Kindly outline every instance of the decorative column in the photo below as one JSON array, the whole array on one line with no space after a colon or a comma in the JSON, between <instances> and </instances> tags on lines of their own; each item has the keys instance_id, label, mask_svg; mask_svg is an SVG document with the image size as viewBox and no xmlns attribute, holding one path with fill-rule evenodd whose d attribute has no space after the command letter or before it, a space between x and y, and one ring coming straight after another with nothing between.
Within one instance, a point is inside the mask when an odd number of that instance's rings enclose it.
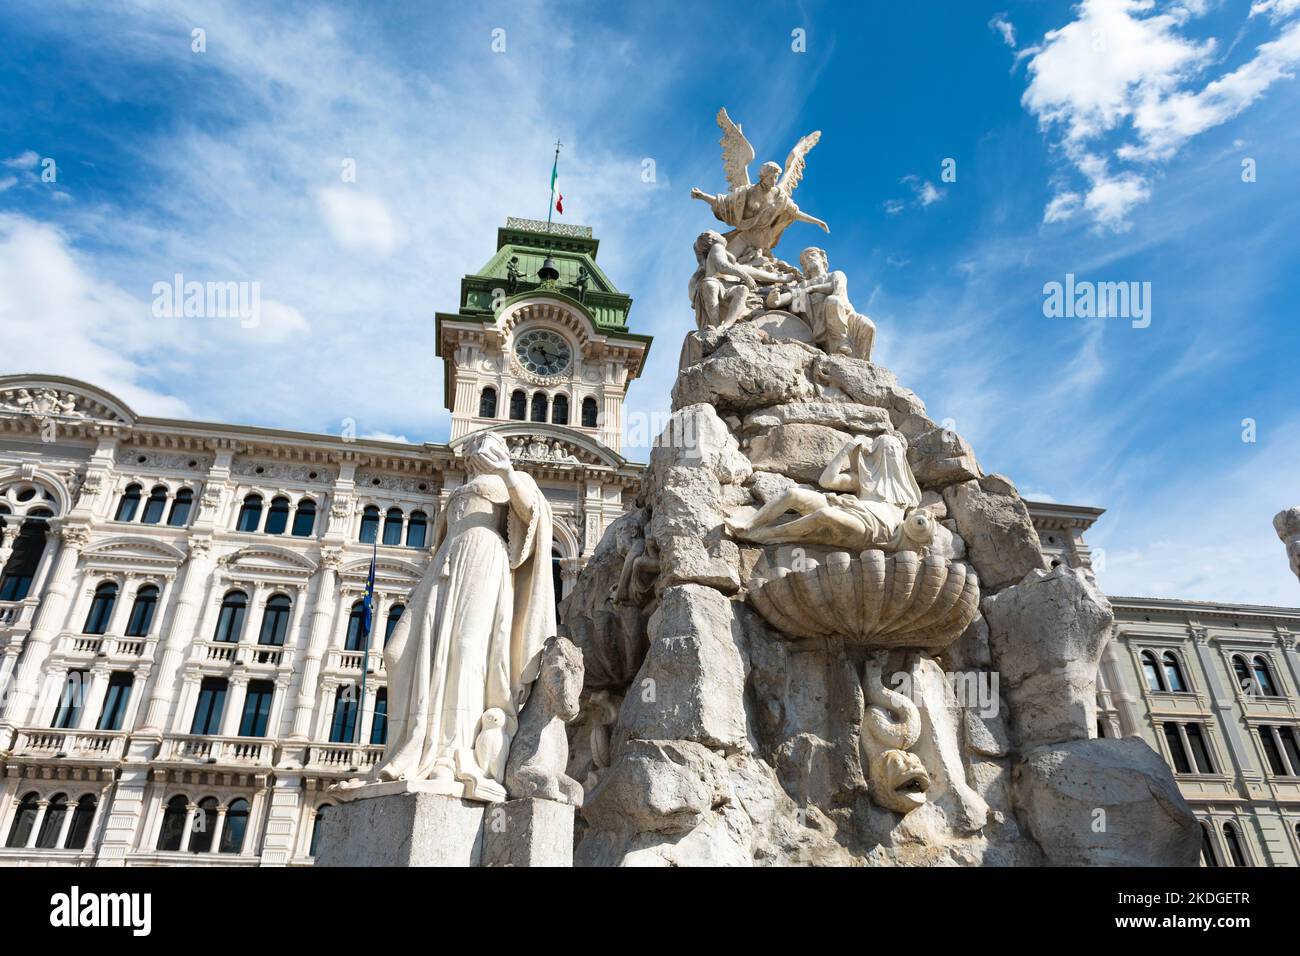
<instances>
[{"instance_id":1,"label":"decorative column","mask_svg":"<svg viewBox=\"0 0 1300 956\"><path fill-rule=\"evenodd\" d=\"M19 726L28 721L32 705L35 699L42 668L49 654L53 640L62 628L68 609L74 574L81 551L89 542L89 530L83 526L64 526L59 531L62 542L32 630L24 643L24 652L17 666L13 690L4 712L3 722L11 726Z\"/></svg>"},{"instance_id":2,"label":"decorative column","mask_svg":"<svg viewBox=\"0 0 1300 956\"><path fill-rule=\"evenodd\" d=\"M164 731L169 710L173 700L178 671L183 661L185 650L192 638L196 612L207 580L212 571L211 552L212 539L204 536L190 539L183 580L167 635L163 647L148 705L139 730L142 734L161 735Z\"/></svg>"},{"instance_id":3,"label":"decorative column","mask_svg":"<svg viewBox=\"0 0 1300 956\"><path fill-rule=\"evenodd\" d=\"M102 709L109 681L110 669L107 664L96 663L91 670L88 690L86 694L77 729L84 730L94 729Z\"/></svg>"},{"instance_id":4,"label":"decorative column","mask_svg":"<svg viewBox=\"0 0 1300 956\"><path fill-rule=\"evenodd\" d=\"M244 706L249 679L247 674L235 674L230 677L227 691L225 709L222 714L220 736L225 737L238 736L239 724Z\"/></svg>"},{"instance_id":5,"label":"decorative column","mask_svg":"<svg viewBox=\"0 0 1300 956\"><path fill-rule=\"evenodd\" d=\"M341 565L343 553L341 549L331 548L322 551L319 567L306 654L300 669L301 673L290 738L299 741L308 740L323 656L327 648L336 605L337 573Z\"/></svg>"}]
</instances>

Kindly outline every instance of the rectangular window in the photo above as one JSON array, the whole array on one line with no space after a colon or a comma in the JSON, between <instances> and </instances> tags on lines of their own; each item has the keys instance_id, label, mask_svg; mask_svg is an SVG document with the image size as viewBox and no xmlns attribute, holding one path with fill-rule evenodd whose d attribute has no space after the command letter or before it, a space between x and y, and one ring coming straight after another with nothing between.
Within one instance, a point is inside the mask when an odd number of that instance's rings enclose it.
<instances>
[{"instance_id":1,"label":"rectangular window","mask_svg":"<svg viewBox=\"0 0 1300 956\"><path fill-rule=\"evenodd\" d=\"M88 672L84 670L69 670L60 695L58 707L51 726L57 729L71 729L78 726L88 688Z\"/></svg>"},{"instance_id":2,"label":"rectangular window","mask_svg":"<svg viewBox=\"0 0 1300 956\"><path fill-rule=\"evenodd\" d=\"M130 672L116 671L111 674L107 691L97 729L113 731L121 730L133 686L133 676Z\"/></svg>"},{"instance_id":3,"label":"rectangular window","mask_svg":"<svg viewBox=\"0 0 1300 956\"><path fill-rule=\"evenodd\" d=\"M1214 765L1210 757L1209 750L1205 741L1201 726L1197 724L1187 724L1185 729L1195 763L1198 772L1204 774L1210 774L1215 772Z\"/></svg>"},{"instance_id":4,"label":"rectangular window","mask_svg":"<svg viewBox=\"0 0 1300 956\"><path fill-rule=\"evenodd\" d=\"M1273 774L1283 776L1288 775L1288 770L1273 735L1271 726L1262 725L1256 728L1271 770Z\"/></svg>"},{"instance_id":5,"label":"rectangular window","mask_svg":"<svg viewBox=\"0 0 1300 956\"><path fill-rule=\"evenodd\" d=\"M265 737L274 693L274 684L269 681L251 681L248 685L239 732L239 736L252 737Z\"/></svg>"},{"instance_id":6,"label":"rectangular window","mask_svg":"<svg viewBox=\"0 0 1300 956\"><path fill-rule=\"evenodd\" d=\"M374 745L386 745L387 729L387 694L386 689L382 689L377 692L370 739L370 743Z\"/></svg>"},{"instance_id":7,"label":"rectangular window","mask_svg":"<svg viewBox=\"0 0 1300 956\"><path fill-rule=\"evenodd\" d=\"M352 743L354 739L356 716L356 700L357 690L355 685L342 685L337 689L329 741L339 743Z\"/></svg>"},{"instance_id":8,"label":"rectangular window","mask_svg":"<svg viewBox=\"0 0 1300 956\"><path fill-rule=\"evenodd\" d=\"M1300 776L1300 748L1297 744L1297 735L1292 727L1279 727L1278 732L1284 754L1289 763L1292 776Z\"/></svg>"},{"instance_id":9,"label":"rectangular window","mask_svg":"<svg viewBox=\"0 0 1300 956\"><path fill-rule=\"evenodd\" d=\"M1165 723L1162 728L1174 767L1175 773L1186 774L1191 773L1192 769L1178 729L1178 725L1174 723Z\"/></svg>"},{"instance_id":10,"label":"rectangular window","mask_svg":"<svg viewBox=\"0 0 1300 956\"><path fill-rule=\"evenodd\" d=\"M198 735L214 735L219 733L227 689L227 680L220 678L209 677L203 678L200 688L198 700L190 733Z\"/></svg>"}]
</instances>

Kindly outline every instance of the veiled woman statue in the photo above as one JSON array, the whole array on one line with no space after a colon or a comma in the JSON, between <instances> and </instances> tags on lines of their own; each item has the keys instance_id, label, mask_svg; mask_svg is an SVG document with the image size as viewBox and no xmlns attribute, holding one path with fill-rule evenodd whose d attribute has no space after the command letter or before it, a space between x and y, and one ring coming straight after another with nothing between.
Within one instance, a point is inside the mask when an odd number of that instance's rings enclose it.
<instances>
[{"instance_id":1,"label":"veiled woman statue","mask_svg":"<svg viewBox=\"0 0 1300 956\"><path fill-rule=\"evenodd\" d=\"M433 785L420 788L488 801L505 799L504 768L518 716L538 672L543 644L557 632L551 558L551 510L531 476L513 469L506 442L491 432L472 437L465 450L469 480L452 492L437 521L435 556L383 651L388 678L389 734L385 757L375 771L377 781L430 781Z\"/></svg>"}]
</instances>

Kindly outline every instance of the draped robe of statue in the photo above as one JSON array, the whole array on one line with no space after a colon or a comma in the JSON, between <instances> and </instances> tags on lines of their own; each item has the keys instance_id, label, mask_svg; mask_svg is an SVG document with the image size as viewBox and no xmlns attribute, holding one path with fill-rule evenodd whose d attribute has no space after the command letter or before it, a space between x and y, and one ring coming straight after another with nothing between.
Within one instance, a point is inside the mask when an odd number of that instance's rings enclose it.
<instances>
[{"instance_id":1,"label":"draped robe of statue","mask_svg":"<svg viewBox=\"0 0 1300 956\"><path fill-rule=\"evenodd\" d=\"M738 257L753 249L769 251L775 248L784 232L796 219L799 209L790 196L779 186L768 190L759 182L731 190L710 203L716 217L733 228L724 234L729 250ZM758 204L754 212L747 216L746 207L752 197Z\"/></svg>"},{"instance_id":2,"label":"draped robe of statue","mask_svg":"<svg viewBox=\"0 0 1300 956\"><path fill-rule=\"evenodd\" d=\"M516 502L501 475L479 474L453 491L439 515L435 540L441 543L383 652L388 675L389 732L385 758L374 773L378 780L446 780L449 792L456 792L453 779L464 785L464 796L501 800L504 792L490 767L479 766L474 751L485 711L498 707L505 715L504 740L488 741L508 748L518 715L539 668L542 645L557 632L551 558L552 519L549 504L530 476L514 471Z\"/></svg>"}]
</instances>

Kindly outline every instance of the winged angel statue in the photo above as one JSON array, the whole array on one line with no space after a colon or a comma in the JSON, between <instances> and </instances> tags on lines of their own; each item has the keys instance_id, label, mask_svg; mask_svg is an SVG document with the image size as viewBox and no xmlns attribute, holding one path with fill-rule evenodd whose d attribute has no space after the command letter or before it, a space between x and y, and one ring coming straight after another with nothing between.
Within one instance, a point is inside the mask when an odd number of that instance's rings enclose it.
<instances>
[{"instance_id":1,"label":"winged angel statue","mask_svg":"<svg viewBox=\"0 0 1300 956\"><path fill-rule=\"evenodd\" d=\"M691 197L708 201L716 218L734 228L725 235L728 250L741 262L768 257L787 227L797 220L817 225L829 233L829 227L821 220L802 212L791 197L803 176L806 155L820 139L820 131L813 132L801 138L787 157L785 168L774 162L766 162L760 167L758 183L750 183L748 167L755 157L755 150L743 134L741 126L733 122L723 107L715 118L724 135L721 140L724 170L731 191L725 194L710 195L697 188L692 188Z\"/></svg>"}]
</instances>

